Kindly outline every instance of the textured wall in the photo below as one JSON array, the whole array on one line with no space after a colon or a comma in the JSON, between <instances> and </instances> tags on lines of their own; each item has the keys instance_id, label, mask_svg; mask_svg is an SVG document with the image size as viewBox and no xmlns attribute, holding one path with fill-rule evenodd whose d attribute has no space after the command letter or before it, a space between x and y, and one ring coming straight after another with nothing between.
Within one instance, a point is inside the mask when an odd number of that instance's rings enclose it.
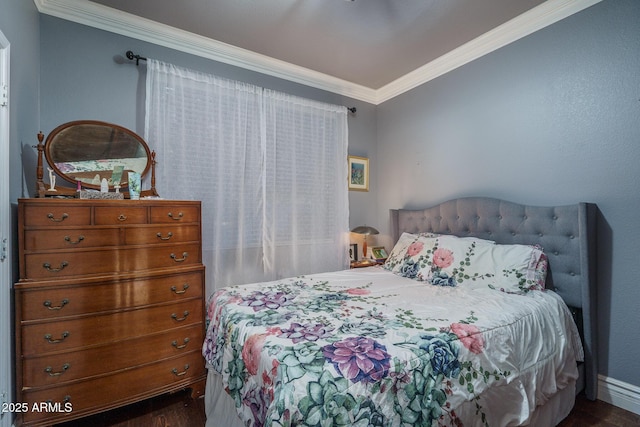
<instances>
[{"instance_id":1,"label":"textured wall","mask_svg":"<svg viewBox=\"0 0 640 427\"><path fill-rule=\"evenodd\" d=\"M386 224L389 208L420 207L461 196L490 196L527 204L549 205L594 202L599 206L599 295L600 373L640 387L640 373L636 368L640 345L634 325L640 324L640 298L638 250L640 241L640 81L640 2L633 0L607 0L382 104L377 111L378 158L382 159L378 197L378 222Z\"/></svg>"}]
</instances>

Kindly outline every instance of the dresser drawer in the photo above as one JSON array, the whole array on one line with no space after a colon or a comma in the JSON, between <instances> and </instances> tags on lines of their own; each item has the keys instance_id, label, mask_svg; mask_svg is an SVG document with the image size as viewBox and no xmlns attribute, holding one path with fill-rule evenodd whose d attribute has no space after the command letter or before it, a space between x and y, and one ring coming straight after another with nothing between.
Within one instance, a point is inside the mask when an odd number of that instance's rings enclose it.
<instances>
[{"instance_id":1,"label":"dresser drawer","mask_svg":"<svg viewBox=\"0 0 640 427\"><path fill-rule=\"evenodd\" d=\"M32 279L55 279L73 276L138 271L157 268L166 268L197 264L201 263L200 244L196 243L156 247L152 246L128 248L124 247L113 249L78 251L62 251L43 253L25 254L24 258L25 270L25 278Z\"/></svg>"},{"instance_id":2,"label":"dresser drawer","mask_svg":"<svg viewBox=\"0 0 640 427\"><path fill-rule=\"evenodd\" d=\"M90 285L60 286L46 286L35 289L21 290L16 291L23 321L43 320L109 311L120 309L171 302L176 302L189 298L203 298L203 271L182 273L162 276L152 276L136 279L130 279L111 282L98 282Z\"/></svg>"},{"instance_id":3,"label":"dresser drawer","mask_svg":"<svg viewBox=\"0 0 640 427\"><path fill-rule=\"evenodd\" d=\"M23 414L23 421L26 425L35 424L40 420L47 420L46 425L85 415L98 409L110 409L146 397L183 388L196 381L203 380L206 374L204 361L199 351L189 353L179 357L162 361L89 381L80 381L75 383L52 388L24 390L22 397L22 402L27 402L30 409L34 403L49 402L60 405L62 411L57 415L47 412L36 412L30 411ZM65 403L69 404L66 408L72 408L70 412L64 413Z\"/></svg>"},{"instance_id":4,"label":"dresser drawer","mask_svg":"<svg viewBox=\"0 0 640 427\"><path fill-rule=\"evenodd\" d=\"M23 219L25 227L40 226L51 226L49 227L64 226L89 225L91 222L91 208L87 206L80 206L51 204L47 206L37 205L28 205L24 206L24 210Z\"/></svg>"},{"instance_id":5,"label":"dresser drawer","mask_svg":"<svg viewBox=\"0 0 640 427\"><path fill-rule=\"evenodd\" d=\"M61 228L57 229L42 229L25 231L24 236L24 249L27 251L37 251L55 249L79 249L104 246L117 246L120 242L120 230L116 228Z\"/></svg>"},{"instance_id":6,"label":"dresser drawer","mask_svg":"<svg viewBox=\"0 0 640 427\"><path fill-rule=\"evenodd\" d=\"M203 341L203 324L199 323L182 328L175 329L157 334L109 343L101 346L38 357L26 359L23 363L23 387L27 388L56 385L75 380L125 369L151 363L201 349Z\"/></svg>"},{"instance_id":7,"label":"dresser drawer","mask_svg":"<svg viewBox=\"0 0 640 427\"><path fill-rule=\"evenodd\" d=\"M151 206L151 223L159 224L162 223L177 223L200 222L200 210L198 206L192 205L174 205L170 206Z\"/></svg>"},{"instance_id":8,"label":"dresser drawer","mask_svg":"<svg viewBox=\"0 0 640 427\"><path fill-rule=\"evenodd\" d=\"M152 226L130 227L125 230L125 243L129 245L163 243L173 244L179 242L200 241L200 227L197 225L154 225Z\"/></svg>"},{"instance_id":9,"label":"dresser drawer","mask_svg":"<svg viewBox=\"0 0 640 427\"><path fill-rule=\"evenodd\" d=\"M26 357L102 344L146 335L203 322L203 299L192 299L183 302L140 309L134 309L108 314L104 314L65 320L61 319L44 323L23 324L21 328L22 334L22 354Z\"/></svg>"},{"instance_id":10,"label":"dresser drawer","mask_svg":"<svg viewBox=\"0 0 640 427\"><path fill-rule=\"evenodd\" d=\"M95 207L94 220L95 225L112 225L135 224L144 224L148 222L148 217L147 208L143 206L124 206L101 206Z\"/></svg>"}]
</instances>

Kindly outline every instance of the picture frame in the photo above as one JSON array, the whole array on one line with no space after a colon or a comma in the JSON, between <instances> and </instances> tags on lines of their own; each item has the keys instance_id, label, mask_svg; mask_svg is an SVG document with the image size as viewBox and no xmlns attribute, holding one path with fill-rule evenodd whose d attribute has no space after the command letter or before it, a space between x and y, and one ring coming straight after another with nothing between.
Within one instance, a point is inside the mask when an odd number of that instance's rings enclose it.
<instances>
[{"instance_id":1,"label":"picture frame","mask_svg":"<svg viewBox=\"0 0 640 427\"><path fill-rule=\"evenodd\" d=\"M379 246L375 247L372 247L371 250L372 257L377 261L380 261L385 260L388 258L388 254L383 246Z\"/></svg>"},{"instance_id":2,"label":"picture frame","mask_svg":"<svg viewBox=\"0 0 640 427\"><path fill-rule=\"evenodd\" d=\"M358 245L356 244L350 244L349 251L350 261L353 262L358 261Z\"/></svg>"},{"instance_id":3,"label":"picture frame","mask_svg":"<svg viewBox=\"0 0 640 427\"><path fill-rule=\"evenodd\" d=\"M354 156L349 155L348 158L348 168L349 172L348 177L348 186L349 190L360 191L369 191L369 159L364 157Z\"/></svg>"}]
</instances>

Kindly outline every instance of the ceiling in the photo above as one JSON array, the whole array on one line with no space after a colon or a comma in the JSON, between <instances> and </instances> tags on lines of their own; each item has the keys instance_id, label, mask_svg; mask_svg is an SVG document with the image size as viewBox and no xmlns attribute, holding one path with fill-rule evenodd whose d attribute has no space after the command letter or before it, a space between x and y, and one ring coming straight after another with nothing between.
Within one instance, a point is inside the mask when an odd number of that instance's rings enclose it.
<instances>
[{"instance_id":1,"label":"ceiling","mask_svg":"<svg viewBox=\"0 0 640 427\"><path fill-rule=\"evenodd\" d=\"M41 12L163 45L346 95L369 102L378 103L596 3L601 0L261 0L34 0Z\"/></svg>"}]
</instances>

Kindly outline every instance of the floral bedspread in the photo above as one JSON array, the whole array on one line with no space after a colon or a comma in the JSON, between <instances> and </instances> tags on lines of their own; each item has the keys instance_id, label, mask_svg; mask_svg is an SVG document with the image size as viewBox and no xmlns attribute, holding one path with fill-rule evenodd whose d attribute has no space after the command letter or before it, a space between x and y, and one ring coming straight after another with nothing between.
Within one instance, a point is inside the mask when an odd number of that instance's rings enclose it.
<instances>
[{"instance_id":1,"label":"floral bedspread","mask_svg":"<svg viewBox=\"0 0 640 427\"><path fill-rule=\"evenodd\" d=\"M481 287L442 287L401 277L379 267L371 267L226 288L216 292L208 302L208 329L202 352L210 368L221 374L225 390L234 401L239 415L247 426L500 426L524 424L536 406L577 377L576 361L583 357L579 336L568 309L557 295L549 290L517 295Z\"/></svg>"}]
</instances>

